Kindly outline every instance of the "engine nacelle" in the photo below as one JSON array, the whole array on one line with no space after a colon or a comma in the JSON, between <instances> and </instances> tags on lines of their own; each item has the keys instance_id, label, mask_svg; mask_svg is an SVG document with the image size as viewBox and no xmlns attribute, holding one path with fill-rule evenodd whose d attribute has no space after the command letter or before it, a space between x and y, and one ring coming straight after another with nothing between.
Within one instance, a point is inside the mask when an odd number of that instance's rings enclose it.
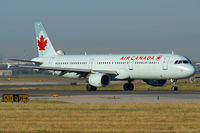
<instances>
[{"instance_id":1,"label":"engine nacelle","mask_svg":"<svg viewBox=\"0 0 200 133\"><path fill-rule=\"evenodd\" d=\"M149 85L154 86L164 86L165 85L167 80L142 80L145 82Z\"/></svg>"},{"instance_id":2,"label":"engine nacelle","mask_svg":"<svg viewBox=\"0 0 200 133\"><path fill-rule=\"evenodd\" d=\"M96 87L104 87L108 85L109 85L110 81L110 77L108 75L101 73L94 73L96 74L91 74L88 79L89 84Z\"/></svg>"},{"instance_id":3,"label":"engine nacelle","mask_svg":"<svg viewBox=\"0 0 200 133\"><path fill-rule=\"evenodd\" d=\"M59 50L58 49L57 54L63 56L61 55L66 55L64 51L63 50Z\"/></svg>"}]
</instances>

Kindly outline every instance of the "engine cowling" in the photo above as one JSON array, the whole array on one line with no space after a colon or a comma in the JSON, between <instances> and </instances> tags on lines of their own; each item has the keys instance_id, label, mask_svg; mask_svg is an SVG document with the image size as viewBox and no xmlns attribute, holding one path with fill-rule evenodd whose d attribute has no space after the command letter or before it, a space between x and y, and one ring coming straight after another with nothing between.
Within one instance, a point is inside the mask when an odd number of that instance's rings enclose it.
<instances>
[{"instance_id":1,"label":"engine cowling","mask_svg":"<svg viewBox=\"0 0 200 133\"><path fill-rule=\"evenodd\" d=\"M164 86L166 84L166 80L142 80L145 82L149 85L154 86Z\"/></svg>"},{"instance_id":2,"label":"engine cowling","mask_svg":"<svg viewBox=\"0 0 200 133\"><path fill-rule=\"evenodd\" d=\"M91 74L88 79L89 84L96 87L104 87L108 85L109 85L110 81L110 77L108 75L101 73L94 73L96 74Z\"/></svg>"}]
</instances>

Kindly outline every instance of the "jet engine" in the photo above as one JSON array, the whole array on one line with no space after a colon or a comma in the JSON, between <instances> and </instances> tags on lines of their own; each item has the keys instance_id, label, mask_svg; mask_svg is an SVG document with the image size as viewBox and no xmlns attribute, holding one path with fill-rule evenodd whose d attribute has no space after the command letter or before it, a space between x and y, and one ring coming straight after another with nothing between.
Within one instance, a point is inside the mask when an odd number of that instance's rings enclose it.
<instances>
[{"instance_id":1,"label":"jet engine","mask_svg":"<svg viewBox=\"0 0 200 133\"><path fill-rule=\"evenodd\" d=\"M108 85L109 85L110 81L110 77L108 75L101 73L97 73L93 74L90 74L88 80L89 84L96 87L104 87Z\"/></svg>"},{"instance_id":2,"label":"jet engine","mask_svg":"<svg viewBox=\"0 0 200 133\"><path fill-rule=\"evenodd\" d=\"M58 49L57 54L63 56L61 55L66 55L66 54L63 50L59 50Z\"/></svg>"},{"instance_id":3,"label":"jet engine","mask_svg":"<svg viewBox=\"0 0 200 133\"><path fill-rule=\"evenodd\" d=\"M166 84L166 80L142 80L145 82L149 85L154 86L164 86Z\"/></svg>"}]
</instances>

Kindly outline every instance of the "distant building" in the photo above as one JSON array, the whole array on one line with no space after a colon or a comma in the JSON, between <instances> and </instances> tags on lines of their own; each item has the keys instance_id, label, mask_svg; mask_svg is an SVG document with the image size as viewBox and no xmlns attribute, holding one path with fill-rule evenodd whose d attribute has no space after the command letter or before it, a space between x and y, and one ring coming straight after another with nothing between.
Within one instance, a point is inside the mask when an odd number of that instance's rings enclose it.
<instances>
[{"instance_id":1,"label":"distant building","mask_svg":"<svg viewBox=\"0 0 200 133\"><path fill-rule=\"evenodd\" d=\"M0 76L4 77L11 76L12 76L12 70L0 70Z\"/></svg>"},{"instance_id":2,"label":"distant building","mask_svg":"<svg viewBox=\"0 0 200 133\"><path fill-rule=\"evenodd\" d=\"M1 55L0 57L0 63L4 62L3 61L3 59Z\"/></svg>"},{"instance_id":3,"label":"distant building","mask_svg":"<svg viewBox=\"0 0 200 133\"><path fill-rule=\"evenodd\" d=\"M199 62L195 64L197 71L198 74L200 71L200 62Z\"/></svg>"},{"instance_id":4,"label":"distant building","mask_svg":"<svg viewBox=\"0 0 200 133\"><path fill-rule=\"evenodd\" d=\"M31 69L29 69L19 68L18 65L32 65L32 63L20 62L10 62L8 63L6 62L2 63L0 63L0 77L13 76L31 75L51 75L47 72L49 71L39 71Z\"/></svg>"}]
</instances>

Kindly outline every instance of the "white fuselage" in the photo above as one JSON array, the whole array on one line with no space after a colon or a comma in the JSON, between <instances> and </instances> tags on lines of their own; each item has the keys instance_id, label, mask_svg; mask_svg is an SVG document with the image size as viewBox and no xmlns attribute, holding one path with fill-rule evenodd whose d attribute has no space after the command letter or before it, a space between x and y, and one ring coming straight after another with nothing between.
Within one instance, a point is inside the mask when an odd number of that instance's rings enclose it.
<instances>
[{"instance_id":1,"label":"white fuselage","mask_svg":"<svg viewBox=\"0 0 200 133\"><path fill-rule=\"evenodd\" d=\"M114 80L121 80L134 79L132 80L141 79L143 80L148 79L180 79L187 78L191 76L195 73L195 68L188 58L183 56L170 54L142 54L138 55L126 54L114 55L111 54L107 55L67 55L50 57L34 58L33 61L39 61L44 63L41 66L68 68L90 69L93 70L105 70L115 71L119 74L111 78ZM82 77L79 73L70 72L62 75L69 78L78 78ZM55 74L59 74L59 71L50 71Z\"/></svg>"}]
</instances>

